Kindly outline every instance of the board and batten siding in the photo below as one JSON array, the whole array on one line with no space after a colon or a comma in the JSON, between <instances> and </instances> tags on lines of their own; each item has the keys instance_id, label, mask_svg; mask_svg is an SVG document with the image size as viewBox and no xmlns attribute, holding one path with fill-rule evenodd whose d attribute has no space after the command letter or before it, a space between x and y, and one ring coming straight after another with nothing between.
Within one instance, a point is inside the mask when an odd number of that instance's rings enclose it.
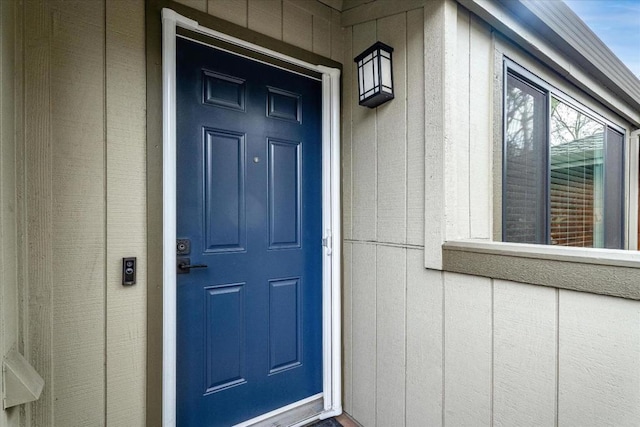
<instances>
[{"instance_id":1,"label":"board and batten siding","mask_svg":"<svg viewBox=\"0 0 640 427\"><path fill-rule=\"evenodd\" d=\"M16 122L16 143L9 148L10 138L3 138L3 166L6 154L15 154L15 223L19 241L16 252L5 251L5 245L14 244L3 235L3 256L19 257L17 279L20 304L16 304L20 350L46 382L40 400L25 406L19 425L38 427L54 426L145 425L146 301L146 181L144 0L21 1L1 1L3 20L7 9L13 9L13 26L2 23L3 66L6 53L5 29L15 28L14 47L19 53L15 68L15 109L23 113ZM136 256L138 260L137 285L125 288L121 284L122 257ZM3 174L3 214L11 190ZM3 277L4 302L15 298ZM3 339L16 338L3 330ZM3 92L3 130L5 112Z\"/></svg>"},{"instance_id":2,"label":"board and batten siding","mask_svg":"<svg viewBox=\"0 0 640 427\"><path fill-rule=\"evenodd\" d=\"M343 115L342 133L344 258L343 306L344 410L365 427L482 426L637 426L640 418L640 302L519 283L440 271L442 241L464 238L492 238L493 229L494 132L499 131L492 114L495 98L494 72L496 49L491 27L451 0L431 2L399 14L390 4L388 14L382 4L365 12L364 4L349 10L349 22L344 34ZM358 106L353 57L378 40L393 46L395 99L373 110ZM366 17L375 11L379 18L366 20L358 18L358 7Z\"/></svg>"},{"instance_id":3,"label":"board and batten siding","mask_svg":"<svg viewBox=\"0 0 640 427\"><path fill-rule=\"evenodd\" d=\"M316 0L174 0L177 2L222 19L292 45L337 61L341 61L343 56L342 49L342 30L340 24L340 12L324 3ZM330 4L336 2L325 2Z\"/></svg>"},{"instance_id":4,"label":"board and batten siding","mask_svg":"<svg viewBox=\"0 0 640 427\"><path fill-rule=\"evenodd\" d=\"M17 102L20 98L22 89L20 77L21 63L20 52L18 48L21 38L20 27L15 23L21 18L19 6L13 2L0 2L0 185L0 361L13 348L23 352L19 331L20 299L19 279L20 271L19 265L21 261L18 229L21 219L19 215L21 199L18 195L18 176L22 168L21 157L21 130L19 125L21 117L21 103ZM0 410L0 427L16 427L20 425L20 408L13 407L7 410Z\"/></svg>"}]
</instances>

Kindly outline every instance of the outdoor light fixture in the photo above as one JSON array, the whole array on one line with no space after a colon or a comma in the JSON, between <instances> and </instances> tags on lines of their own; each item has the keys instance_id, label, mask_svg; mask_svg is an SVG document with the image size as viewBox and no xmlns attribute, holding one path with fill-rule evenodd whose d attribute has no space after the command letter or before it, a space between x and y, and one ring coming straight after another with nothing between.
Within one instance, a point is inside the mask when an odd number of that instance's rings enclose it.
<instances>
[{"instance_id":1,"label":"outdoor light fixture","mask_svg":"<svg viewBox=\"0 0 640 427\"><path fill-rule=\"evenodd\" d=\"M358 75L359 104L370 108L374 108L394 98L393 89L392 64L392 56L393 48L381 42L377 42L353 59L357 63Z\"/></svg>"}]
</instances>

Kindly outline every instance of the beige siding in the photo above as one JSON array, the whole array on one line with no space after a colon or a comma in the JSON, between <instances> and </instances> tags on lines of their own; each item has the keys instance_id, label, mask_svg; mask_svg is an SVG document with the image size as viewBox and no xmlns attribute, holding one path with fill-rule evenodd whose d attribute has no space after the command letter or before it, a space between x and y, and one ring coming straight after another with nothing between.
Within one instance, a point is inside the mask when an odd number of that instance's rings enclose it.
<instances>
[{"instance_id":1,"label":"beige siding","mask_svg":"<svg viewBox=\"0 0 640 427\"><path fill-rule=\"evenodd\" d=\"M491 28L451 0L364 5L360 0L344 2L350 13L341 14L324 2L297 0L179 0L185 4L266 35L343 62L342 169L344 230L343 313L344 409L366 427L444 425L638 425L640 392L640 302L592 295L439 271L443 240L465 237L489 237L492 229L492 160L495 48ZM0 126L0 224L2 252L0 259L0 356L16 344L47 382L41 400L26 407L22 421L18 410L0 412L0 426L145 425L146 286L146 174L144 1L80 0L71 3L58 1L0 2L1 79ZM358 106L353 57L378 39L394 46L395 100L374 110ZM120 285L121 258L138 257L138 285L126 288ZM24 44L18 24L24 17Z\"/></svg>"},{"instance_id":2,"label":"beige siding","mask_svg":"<svg viewBox=\"0 0 640 427\"><path fill-rule=\"evenodd\" d=\"M444 377L443 362L443 318L444 284L442 272L424 269L424 257L421 249L407 249L407 299L406 318L407 348L406 387L406 425L410 427L437 426L442 422L443 412L443 381Z\"/></svg>"},{"instance_id":3,"label":"beige siding","mask_svg":"<svg viewBox=\"0 0 640 427\"><path fill-rule=\"evenodd\" d=\"M512 283L495 280L494 285L493 311L494 323L493 335L494 345L494 386L493 399L494 425L499 426L528 425L535 426L547 426L554 425L555 421L557 394L556 390L557 378L557 289L528 285L516 285Z\"/></svg>"},{"instance_id":4,"label":"beige siding","mask_svg":"<svg viewBox=\"0 0 640 427\"><path fill-rule=\"evenodd\" d=\"M373 262L373 245L352 244L367 256L345 258L355 283L361 279L362 293L354 294L350 302L354 317L353 330L354 344L345 375L353 379L352 398L355 405L345 405L345 411L366 427L380 425L406 426L469 425L477 426L552 425L618 426L636 426L640 418L637 402L640 397L640 374L637 362L640 351L640 302L464 275L426 270L422 267L422 255L419 250L377 246L376 273L365 267ZM365 283L376 283L377 314L370 308L374 298ZM406 276L406 299L394 294L403 283ZM402 324L402 314L406 314L406 325ZM391 407L397 416L390 419ZM359 335L370 338L358 342ZM406 352L401 348L406 339Z\"/></svg>"},{"instance_id":5,"label":"beige siding","mask_svg":"<svg viewBox=\"0 0 640 427\"><path fill-rule=\"evenodd\" d=\"M440 273L431 274L425 270L422 252L424 211L424 58L424 10L418 8L347 27L344 32L343 116L342 147L343 219L345 246L350 252L344 258L344 326L345 410L365 426L404 425L405 417L409 425L420 426L427 420L441 420L442 385L435 386L442 376L442 330L417 327L416 319L438 322L442 319L442 281ZM395 97L393 101L375 109L358 106L353 57L378 40L393 46Z\"/></svg>"},{"instance_id":6,"label":"beige siding","mask_svg":"<svg viewBox=\"0 0 640 427\"><path fill-rule=\"evenodd\" d=\"M144 0L106 0L106 195L107 262L106 267L106 421L108 425L145 426L146 344L146 195L145 72ZM122 257L137 257L137 285L122 287Z\"/></svg>"},{"instance_id":7,"label":"beige siding","mask_svg":"<svg viewBox=\"0 0 640 427\"><path fill-rule=\"evenodd\" d=\"M248 4L248 28L276 39L282 40L282 0L250 0Z\"/></svg>"},{"instance_id":8,"label":"beige siding","mask_svg":"<svg viewBox=\"0 0 640 427\"><path fill-rule=\"evenodd\" d=\"M451 90L443 67L451 61L451 56L455 51L452 38L455 28L455 9L450 2L434 2L426 3L424 11L425 76L422 77L425 87L425 113L424 117L425 135L425 160L424 165L425 175L424 216L425 224L424 249L425 267L438 269L442 266L442 258L440 246L445 237L444 213L442 208L445 198L444 150L443 145L447 137L446 132L450 132L452 115L450 103L444 102L445 97Z\"/></svg>"},{"instance_id":9,"label":"beige siding","mask_svg":"<svg viewBox=\"0 0 640 427\"><path fill-rule=\"evenodd\" d=\"M342 29L340 25L340 13L333 7L326 4L332 2L322 2L314 0L175 0L178 2L204 12L265 35L337 61L342 61Z\"/></svg>"},{"instance_id":10,"label":"beige siding","mask_svg":"<svg viewBox=\"0 0 640 427\"><path fill-rule=\"evenodd\" d=\"M406 13L383 18L377 21L377 40L394 47L393 58L393 69L394 95L399 102L390 102L376 109L377 174L377 233L376 240L380 242L397 243L402 244L406 242L406 187L407 147L406 140L407 118L407 97L406 84L407 80Z\"/></svg>"},{"instance_id":11,"label":"beige siding","mask_svg":"<svg viewBox=\"0 0 640 427\"><path fill-rule=\"evenodd\" d=\"M30 406L28 423L33 426L40 425L45 426L52 425L53 400L52 343L52 270L53 259L52 242L52 174L50 145L51 141L51 122L49 110L51 78L50 80L51 57L49 48L52 17L45 2L26 2L24 10L25 29L30 27L30 31L25 31L24 70L25 148L25 189L26 199L25 203L26 217L25 244L28 249L27 271L25 279L29 285L21 284L28 289L25 334L25 356L44 379L45 385L39 400Z\"/></svg>"},{"instance_id":12,"label":"beige siding","mask_svg":"<svg viewBox=\"0 0 640 427\"><path fill-rule=\"evenodd\" d=\"M397 419L405 419L405 407L406 339L405 323L406 303L406 249L381 245L377 247L376 260L376 397L376 424L380 426L390 426L395 424Z\"/></svg>"},{"instance_id":13,"label":"beige siding","mask_svg":"<svg viewBox=\"0 0 640 427\"><path fill-rule=\"evenodd\" d=\"M463 238L490 238L493 230L494 175L499 178L499 163L494 169L494 133L500 129L492 112L501 95L494 76L501 72L501 59L495 60L498 50L491 27L451 0L424 3L424 7L398 13L387 3L363 4L351 1L342 22L353 23L345 29L344 64L378 39L394 46L395 100L373 110L358 106L353 65L344 72L343 117L343 218L345 245L344 332L345 410L364 426L441 426L638 425L640 392L640 302L440 271L442 241Z\"/></svg>"},{"instance_id":14,"label":"beige siding","mask_svg":"<svg viewBox=\"0 0 640 427\"><path fill-rule=\"evenodd\" d=\"M51 3L52 29L50 36L50 100L51 138L47 147L51 157L52 181L51 242L53 262L51 288L51 305L52 379L48 386L54 390L53 421L56 425L86 424L100 424L104 419L105 338L104 334L105 316L105 182L104 107L105 103L104 70L104 8L90 2L79 1L68 3Z\"/></svg>"},{"instance_id":15,"label":"beige siding","mask_svg":"<svg viewBox=\"0 0 640 427\"><path fill-rule=\"evenodd\" d=\"M16 101L21 91L21 79L15 77L21 65L18 53L15 48L20 37L22 28L19 24L20 11L16 1L0 1L0 178L0 360L14 347L23 352L19 338L19 292L18 281L19 273L18 216L21 211L18 205L19 201L16 191L17 185L18 154L20 142L17 132L19 105ZM19 407L0 412L0 427L18 427L20 420Z\"/></svg>"},{"instance_id":16,"label":"beige siding","mask_svg":"<svg viewBox=\"0 0 640 427\"><path fill-rule=\"evenodd\" d=\"M406 240L408 244L422 246L424 242L425 216L424 211L425 201L425 125L424 121L425 109L425 84L424 80L425 58L425 47L423 30L424 26L424 10L418 9L407 12L407 40L406 65L407 69L406 84L407 100L406 111L407 115L406 182Z\"/></svg>"},{"instance_id":17,"label":"beige siding","mask_svg":"<svg viewBox=\"0 0 640 427\"><path fill-rule=\"evenodd\" d=\"M27 426L78 425L144 425L146 323L145 316L145 257L146 237L145 214L145 96L144 1L24 1L18 12L24 15L25 28L24 59L24 94L15 104L24 103L24 150L17 144L18 201L25 197L18 209L26 220L18 223L19 232L24 234L25 273L20 283L20 293L25 302L21 317L25 355L46 382L40 400L27 406L23 423ZM138 260L138 284L130 289L121 286L121 258L125 256L136 256Z\"/></svg>"},{"instance_id":18,"label":"beige siding","mask_svg":"<svg viewBox=\"0 0 640 427\"><path fill-rule=\"evenodd\" d=\"M492 344L492 284L490 279L449 273L444 273L444 279L444 359L444 424L452 426L491 425Z\"/></svg>"},{"instance_id":19,"label":"beige siding","mask_svg":"<svg viewBox=\"0 0 640 427\"><path fill-rule=\"evenodd\" d=\"M373 267L376 262L376 246L367 244L352 244L352 259L353 264L351 268L352 280L352 370L351 376L352 386L352 410L351 414L365 426L376 426L376 383L377 345L376 336L377 332L376 321L376 271Z\"/></svg>"},{"instance_id":20,"label":"beige siding","mask_svg":"<svg viewBox=\"0 0 640 427\"><path fill-rule=\"evenodd\" d=\"M561 290L559 299L558 408L558 425L604 426L637 426L640 422L640 367L638 363L640 350L640 302Z\"/></svg>"},{"instance_id":21,"label":"beige siding","mask_svg":"<svg viewBox=\"0 0 640 427\"><path fill-rule=\"evenodd\" d=\"M358 86L352 83L351 92L352 105L346 108L351 108L352 122L351 128L352 139L351 144L352 174L352 198L351 202L352 228L351 233L353 241L376 241L377 231L376 222L377 212L376 208L377 192L377 147L376 124L376 110L358 107ZM361 52L376 41L376 21L352 26L352 52ZM353 58L345 58L344 63L352 66L352 76L356 76L355 63L349 62Z\"/></svg>"}]
</instances>

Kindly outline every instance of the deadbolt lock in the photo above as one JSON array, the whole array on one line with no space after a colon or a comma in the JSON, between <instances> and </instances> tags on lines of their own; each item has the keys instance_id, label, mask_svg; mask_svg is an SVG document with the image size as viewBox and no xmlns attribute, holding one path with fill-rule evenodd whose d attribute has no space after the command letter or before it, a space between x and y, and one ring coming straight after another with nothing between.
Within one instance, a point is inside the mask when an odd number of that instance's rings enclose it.
<instances>
[{"instance_id":1,"label":"deadbolt lock","mask_svg":"<svg viewBox=\"0 0 640 427\"><path fill-rule=\"evenodd\" d=\"M177 239L177 243L176 247L177 255L188 255L190 252L190 240L188 239Z\"/></svg>"}]
</instances>

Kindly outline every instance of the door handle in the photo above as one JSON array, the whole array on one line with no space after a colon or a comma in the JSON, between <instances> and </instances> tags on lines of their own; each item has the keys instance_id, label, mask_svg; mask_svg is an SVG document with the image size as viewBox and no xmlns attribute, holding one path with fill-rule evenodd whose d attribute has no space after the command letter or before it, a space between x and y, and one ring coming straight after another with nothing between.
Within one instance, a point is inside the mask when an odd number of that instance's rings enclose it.
<instances>
[{"instance_id":1,"label":"door handle","mask_svg":"<svg viewBox=\"0 0 640 427\"><path fill-rule=\"evenodd\" d=\"M190 264L190 259L188 258L178 258L177 261L177 274L189 274L189 273L191 269L202 268L208 268L208 265L204 264Z\"/></svg>"}]
</instances>

